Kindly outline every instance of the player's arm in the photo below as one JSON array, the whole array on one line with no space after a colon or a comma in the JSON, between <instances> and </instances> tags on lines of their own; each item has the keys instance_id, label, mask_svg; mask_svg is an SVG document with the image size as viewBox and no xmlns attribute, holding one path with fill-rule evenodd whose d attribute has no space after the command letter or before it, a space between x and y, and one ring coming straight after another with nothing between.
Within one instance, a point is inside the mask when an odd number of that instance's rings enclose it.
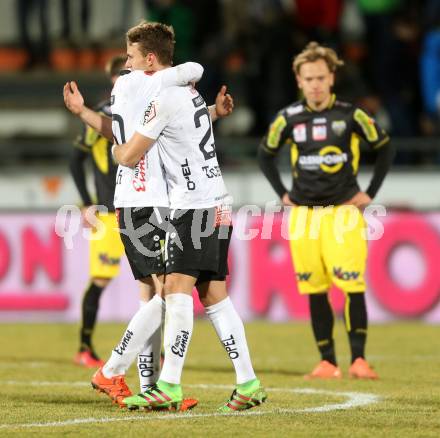
<instances>
[{"instance_id":1,"label":"player's arm","mask_svg":"<svg viewBox=\"0 0 440 438\"><path fill-rule=\"evenodd\" d=\"M261 142L258 151L258 163L260 168L272 187L279 197L284 205L291 205L292 203L288 196L288 191L281 179L280 173L277 166L276 161L277 154L287 138L287 120L283 114L279 114L271 124L269 128L268 132Z\"/></svg>"},{"instance_id":2,"label":"player's arm","mask_svg":"<svg viewBox=\"0 0 440 438\"><path fill-rule=\"evenodd\" d=\"M354 122L354 130L359 136L363 138L376 153L376 157L372 179L366 191L355 195L354 204L360 206L367 204L375 197L381 186L392 164L395 153L395 149L391 144L389 137L385 131L379 127L375 120L368 115L363 109L356 108L353 114Z\"/></svg>"},{"instance_id":3,"label":"player's arm","mask_svg":"<svg viewBox=\"0 0 440 438\"><path fill-rule=\"evenodd\" d=\"M131 167L135 167L144 154L152 148L155 142L167 125L176 110L176 102L172 102L172 98L169 97L167 92L165 91L160 93L156 100L151 103L145 111L141 120L134 134L126 144L112 146L112 153L116 161L123 166Z\"/></svg>"},{"instance_id":4,"label":"player's arm","mask_svg":"<svg viewBox=\"0 0 440 438\"><path fill-rule=\"evenodd\" d=\"M92 110L85 105L83 97L78 88L76 82L72 81L66 83L63 89L64 102L68 110L79 117L85 123L97 131L108 140L113 141L112 124L112 119L105 115Z\"/></svg>"},{"instance_id":5,"label":"player's arm","mask_svg":"<svg viewBox=\"0 0 440 438\"><path fill-rule=\"evenodd\" d=\"M92 204L92 200L86 184L86 177L84 167L84 162L90 154L82 144L81 140L76 143L70 160L69 167L74 183L82 200L83 206L88 206Z\"/></svg>"},{"instance_id":6,"label":"player's arm","mask_svg":"<svg viewBox=\"0 0 440 438\"><path fill-rule=\"evenodd\" d=\"M163 70L162 79L162 87L165 88L172 86L181 86L186 85L190 83L194 83L198 82L201 78L203 74L204 69L200 64L192 62L188 62Z\"/></svg>"},{"instance_id":7,"label":"player's arm","mask_svg":"<svg viewBox=\"0 0 440 438\"><path fill-rule=\"evenodd\" d=\"M135 132L128 142L124 144L118 145L114 145L112 148L112 154L116 162L123 166L134 168L147 151L148 152L156 141L156 139L150 138L143 135L138 132Z\"/></svg>"}]
</instances>

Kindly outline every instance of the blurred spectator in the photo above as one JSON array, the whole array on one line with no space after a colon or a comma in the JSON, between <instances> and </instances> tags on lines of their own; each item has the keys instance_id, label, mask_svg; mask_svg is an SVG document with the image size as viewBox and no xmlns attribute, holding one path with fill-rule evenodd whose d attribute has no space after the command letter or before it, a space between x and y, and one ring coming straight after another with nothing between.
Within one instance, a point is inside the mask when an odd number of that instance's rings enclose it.
<instances>
[{"instance_id":1,"label":"blurred spectator","mask_svg":"<svg viewBox=\"0 0 440 438\"><path fill-rule=\"evenodd\" d=\"M424 22L423 22L426 32L424 36L420 60L421 78L421 87L423 102L423 111L425 117L422 124L422 130L424 134L429 135L440 134L440 1L436 0L428 0L425 7Z\"/></svg>"},{"instance_id":2,"label":"blurred spectator","mask_svg":"<svg viewBox=\"0 0 440 438\"><path fill-rule=\"evenodd\" d=\"M46 67L50 65L49 55L50 49L48 31L48 15L47 0L18 0L16 4L17 6L17 15L21 44L27 52L28 58L24 69L28 69L40 66ZM37 17L39 32L38 40L33 41L31 37L32 17Z\"/></svg>"},{"instance_id":3,"label":"blurred spectator","mask_svg":"<svg viewBox=\"0 0 440 438\"><path fill-rule=\"evenodd\" d=\"M72 4L71 0L61 0L61 14L62 28L61 37L69 44L73 44L72 19L71 10ZM78 7L78 3L79 3L81 39L82 42L87 41L88 35L90 16L90 5L89 0L80 0L79 2L75 1L74 8Z\"/></svg>"},{"instance_id":4,"label":"blurred spectator","mask_svg":"<svg viewBox=\"0 0 440 438\"><path fill-rule=\"evenodd\" d=\"M305 32L308 41L312 40L320 42L337 50L339 47L339 27L341 15L343 8L343 0L295 0L296 6L296 21L303 32Z\"/></svg>"},{"instance_id":5,"label":"blurred spectator","mask_svg":"<svg viewBox=\"0 0 440 438\"><path fill-rule=\"evenodd\" d=\"M145 0L145 6L147 10L148 20L162 23L173 26L175 34L176 43L174 57L174 63L179 64L193 58L195 50L194 44L195 18L191 8L185 5L183 1L177 0Z\"/></svg>"},{"instance_id":6,"label":"blurred spectator","mask_svg":"<svg viewBox=\"0 0 440 438\"><path fill-rule=\"evenodd\" d=\"M412 48L417 38L418 30L411 17L413 10L405 0L357 0L364 20L366 31L366 41L368 45L367 62L365 69L368 74L373 93L378 95L387 111L391 122L391 131L394 136L414 136L417 132L417 119L414 113L414 106L416 97L414 91L414 84L418 80L417 69L413 67L417 62L414 58Z\"/></svg>"}]
</instances>

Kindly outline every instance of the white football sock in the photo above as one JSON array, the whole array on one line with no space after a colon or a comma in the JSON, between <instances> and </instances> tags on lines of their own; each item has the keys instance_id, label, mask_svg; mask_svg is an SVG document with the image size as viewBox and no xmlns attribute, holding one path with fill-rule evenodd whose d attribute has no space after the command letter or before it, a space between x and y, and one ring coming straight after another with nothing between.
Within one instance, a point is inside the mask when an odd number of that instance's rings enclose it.
<instances>
[{"instance_id":1,"label":"white football sock","mask_svg":"<svg viewBox=\"0 0 440 438\"><path fill-rule=\"evenodd\" d=\"M161 316L161 322L159 327L145 343L138 356L137 365L140 387L140 392L145 392L149 385L151 385L157 382L160 371L160 358L162 342L162 323L164 319L165 311L165 302L163 301ZM146 305L149 302L141 301L140 306Z\"/></svg>"},{"instance_id":2,"label":"white football sock","mask_svg":"<svg viewBox=\"0 0 440 438\"><path fill-rule=\"evenodd\" d=\"M166 314L165 319L164 342L165 357L163 367L159 379L171 384L180 384L182 372L186 355L192 335L194 319L193 314L193 300L192 296L182 293L174 293L166 296Z\"/></svg>"},{"instance_id":3,"label":"white football sock","mask_svg":"<svg viewBox=\"0 0 440 438\"><path fill-rule=\"evenodd\" d=\"M131 320L120 342L113 351L110 358L104 366L103 371L104 376L108 378L117 375L124 374L141 350L145 343L146 339L150 338L160 327L163 303L162 298L156 295L138 310Z\"/></svg>"},{"instance_id":4,"label":"white football sock","mask_svg":"<svg viewBox=\"0 0 440 438\"><path fill-rule=\"evenodd\" d=\"M216 304L205 308L207 314L216 331L217 334L232 362L236 373L236 383L241 384L247 382L256 378L252 365L247 344L243 322L235 309L231 301L228 297Z\"/></svg>"}]
</instances>

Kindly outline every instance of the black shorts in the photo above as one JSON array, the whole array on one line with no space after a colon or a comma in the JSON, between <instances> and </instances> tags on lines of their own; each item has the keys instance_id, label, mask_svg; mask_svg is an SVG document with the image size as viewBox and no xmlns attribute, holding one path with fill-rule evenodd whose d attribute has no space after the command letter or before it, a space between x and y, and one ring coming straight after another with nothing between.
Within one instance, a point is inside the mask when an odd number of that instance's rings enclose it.
<instances>
[{"instance_id":1,"label":"black shorts","mask_svg":"<svg viewBox=\"0 0 440 438\"><path fill-rule=\"evenodd\" d=\"M197 278L197 284L213 280L224 280L228 274L228 253L232 232L231 212L230 207L216 207L208 209L174 210L170 213L169 227L166 242L166 274L175 272L190 275Z\"/></svg>"},{"instance_id":2,"label":"black shorts","mask_svg":"<svg viewBox=\"0 0 440 438\"><path fill-rule=\"evenodd\" d=\"M165 250L165 241L167 226L167 216L169 213L169 208L137 207L132 208L122 208L116 210L120 231L121 237L129 263L135 279L139 279L151 276L151 274L164 274L165 270L164 256Z\"/></svg>"}]
</instances>

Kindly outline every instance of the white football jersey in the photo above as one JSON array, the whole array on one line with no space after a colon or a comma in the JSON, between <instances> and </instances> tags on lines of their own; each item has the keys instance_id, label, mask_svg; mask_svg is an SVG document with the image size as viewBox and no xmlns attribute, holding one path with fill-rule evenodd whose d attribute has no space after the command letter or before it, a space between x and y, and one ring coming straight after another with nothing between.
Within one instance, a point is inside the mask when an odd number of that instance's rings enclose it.
<instances>
[{"instance_id":1,"label":"white football jersey","mask_svg":"<svg viewBox=\"0 0 440 438\"><path fill-rule=\"evenodd\" d=\"M170 208L175 209L196 209L207 208L231 202L222 177L216 154L211 120L208 109L202 96L192 86L172 87L164 89L151 104L147 117L139 124L137 131L148 138L158 139L147 155L154 153L154 149L158 149L160 157L164 165L169 194Z\"/></svg>"},{"instance_id":2,"label":"white football jersey","mask_svg":"<svg viewBox=\"0 0 440 438\"><path fill-rule=\"evenodd\" d=\"M112 127L115 143L120 144L125 143L130 139L143 116L146 108L162 89L170 86L185 85L191 82L196 82L201 78L203 71L202 65L195 63L186 63L175 67L165 69L152 74L137 70L120 76L113 87L111 99ZM114 202L115 208L128 207L145 207L149 206L164 207L169 205L167 185L165 179L161 161L157 149L142 158L134 169L120 165L117 172Z\"/></svg>"}]
</instances>

